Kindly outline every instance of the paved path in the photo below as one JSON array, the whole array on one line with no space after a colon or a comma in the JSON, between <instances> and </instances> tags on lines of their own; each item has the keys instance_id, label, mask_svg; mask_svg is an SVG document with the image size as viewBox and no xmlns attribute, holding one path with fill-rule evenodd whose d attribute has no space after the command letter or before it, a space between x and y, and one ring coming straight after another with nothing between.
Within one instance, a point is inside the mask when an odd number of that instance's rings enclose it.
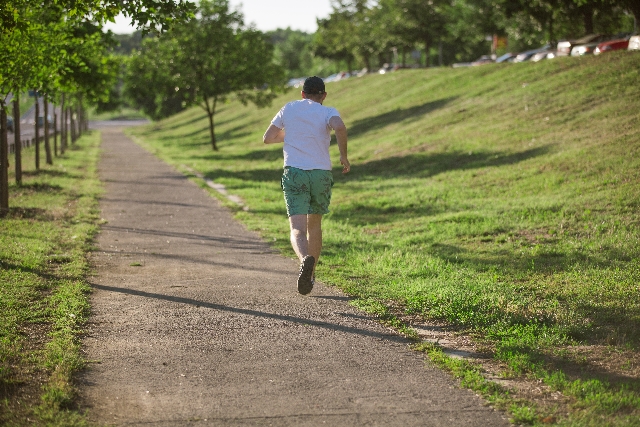
<instances>
[{"instance_id":1,"label":"paved path","mask_svg":"<svg viewBox=\"0 0 640 427\"><path fill-rule=\"evenodd\" d=\"M407 341L347 304L348 297L319 283L309 297L296 294L297 262L283 257L233 219L229 212L206 192L132 142L115 127L103 129L103 155L99 170L107 189L101 201L102 217L107 220L97 240L98 250L91 255L97 274L91 278L93 311L84 345L87 358L94 361L79 379L81 408L89 409L90 419L104 425L183 426L189 424L224 426L509 426L502 413L493 410L469 391L458 389L451 378L425 361L423 355L409 350Z\"/></svg>"}]
</instances>

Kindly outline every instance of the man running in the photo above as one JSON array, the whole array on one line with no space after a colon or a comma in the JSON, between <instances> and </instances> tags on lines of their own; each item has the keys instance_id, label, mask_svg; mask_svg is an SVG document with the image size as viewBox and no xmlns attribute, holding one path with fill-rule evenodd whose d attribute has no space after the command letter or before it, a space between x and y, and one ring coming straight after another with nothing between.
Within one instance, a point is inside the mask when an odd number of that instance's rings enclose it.
<instances>
[{"instance_id":1,"label":"man running","mask_svg":"<svg viewBox=\"0 0 640 427\"><path fill-rule=\"evenodd\" d=\"M322 232L321 225L322 215L328 213L333 183L332 168L329 152L331 130L335 131L340 154L340 162L343 166L342 174L350 172L350 164L347 157L347 128L335 108L322 106L327 95L322 78L314 76L306 79L301 93L302 99L288 103L277 113L263 137L263 142L267 144L284 142L284 170L281 183L284 194L290 225L290 238L292 246L301 263L297 285L299 293L305 295L311 292L315 279L315 267L320 255L322 244Z\"/></svg>"}]
</instances>

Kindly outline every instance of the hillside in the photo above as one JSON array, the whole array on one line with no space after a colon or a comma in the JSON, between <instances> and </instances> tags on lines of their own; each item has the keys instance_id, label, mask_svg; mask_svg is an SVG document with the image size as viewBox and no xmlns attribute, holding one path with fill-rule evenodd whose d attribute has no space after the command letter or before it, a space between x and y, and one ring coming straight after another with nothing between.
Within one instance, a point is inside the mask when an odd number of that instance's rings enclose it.
<instances>
[{"instance_id":1,"label":"hillside","mask_svg":"<svg viewBox=\"0 0 640 427\"><path fill-rule=\"evenodd\" d=\"M349 149L352 171L343 177L336 168L332 211L324 220L324 247L317 278L324 283L337 286L357 298L354 303L390 321L414 316L444 323L476 337L477 346L500 364L499 375L508 378L540 378L549 393L560 390L566 399L549 403L548 395L527 395L509 407L516 421L533 423L551 419L563 425L637 425L640 411L640 53L622 52L593 57L563 58L537 63L497 64L455 69L404 70L384 75L371 75L328 84L326 105L337 107L349 129ZM300 95L293 90L262 110L233 101L223 105L216 117L219 152L210 150L206 114L197 108L134 131L142 144L182 170L195 169L244 199L249 210L237 210L237 217L289 255L288 228L279 182L282 164L281 147L263 146L261 136L279 107ZM338 165L336 148L332 149L334 165Z\"/></svg>"}]
</instances>

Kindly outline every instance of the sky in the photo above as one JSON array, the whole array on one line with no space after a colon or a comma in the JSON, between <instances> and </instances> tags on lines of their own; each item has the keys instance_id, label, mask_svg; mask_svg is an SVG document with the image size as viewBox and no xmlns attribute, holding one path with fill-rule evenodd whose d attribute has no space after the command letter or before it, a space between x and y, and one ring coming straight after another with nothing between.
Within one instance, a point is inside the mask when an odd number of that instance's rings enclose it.
<instances>
[{"instance_id":1,"label":"sky","mask_svg":"<svg viewBox=\"0 0 640 427\"><path fill-rule=\"evenodd\" d=\"M279 28L288 28L313 33L317 30L316 18L326 18L332 10L330 0L230 0L230 6L235 7L240 6L244 16L246 24L254 23L258 29L265 32ZM115 24L109 23L104 27L118 34L131 33L136 29L130 25L130 21L123 17L118 17Z\"/></svg>"}]
</instances>

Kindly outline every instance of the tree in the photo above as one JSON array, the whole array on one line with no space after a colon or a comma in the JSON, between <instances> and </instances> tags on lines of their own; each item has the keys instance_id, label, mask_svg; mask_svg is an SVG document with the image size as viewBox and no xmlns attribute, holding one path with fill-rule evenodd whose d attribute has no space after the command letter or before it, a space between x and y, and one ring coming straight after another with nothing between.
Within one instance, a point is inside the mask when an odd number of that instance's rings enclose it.
<instances>
[{"instance_id":1,"label":"tree","mask_svg":"<svg viewBox=\"0 0 640 427\"><path fill-rule=\"evenodd\" d=\"M252 28L245 28L242 15L239 11L231 11L227 0L201 0L198 6L196 19L176 26L169 33L150 44L150 49L141 53L133 62L134 71L129 72L129 94L141 107L155 112L155 117L167 116L167 111L159 107L171 104L175 109L197 104L207 112L212 148L218 151L214 118L217 106L233 93L244 103L252 102L259 106L268 105L275 95L284 88L284 71L273 62L273 46L266 35ZM152 86L155 97L145 89L144 85ZM140 75L152 80L141 81Z\"/></svg>"},{"instance_id":2,"label":"tree","mask_svg":"<svg viewBox=\"0 0 640 427\"><path fill-rule=\"evenodd\" d=\"M403 11L397 7L396 0L380 0L377 5L373 9L371 15L371 20L376 26L374 30L376 36L381 42L385 53L391 51L400 52L402 57L401 62L403 66L406 66L406 53L414 49L415 43L404 37L404 20ZM393 62L390 59L386 62Z\"/></svg>"},{"instance_id":3,"label":"tree","mask_svg":"<svg viewBox=\"0 0 640 427\"><path fill-rule=\"evenodd\" d=\"M637 30L638 22L640 22L640 3L636 0L619 0L615 3L631 13L634 17L635 21L635 26L634 30L638 31Z\"/></svg>"},{"instance_id":4,"label":"tree","mask_svg":"<svg viewBox=\"0 0 640 427\"><path fill-rule=\"evenodd\" d=\"M181 91L179 86L182 82L176 81L179 77L177 58L179 49L176 39L166 34L162 39L155 37L144 40L142 50L134 53L125 64L124 91L125 95L133 106L142 110L146 115L155 120L180 112L185 108L187 100L183 99L188 95L187 85L183 85Z\"/></svg>"},{"instance_id":5,"label":"tree","mask_svg":"<svg viewBox=\"0 0 640 427\"><path fill-rule=\"evenodd\" d=\"M122 13L127 17L131 18L133 24L146 30L167 29L174 23L188 18L193 15L194 4L187 0L87 0L57 0L45 2L34 0L3 0L3 6L0 10L0 28L3 33L12 31L17 28L22 29L29 26L30 22L28 18L29 12L40 9L44 5L55 6L64 12L65 16L72 18L90 19L102 24L106 21L113 21L118 14Z\"/></svg>"},{"instance_id":6,"label":"tree","mask_svg":"<svg viewBox=\"0 0 640 427\"><path fill-rule=\"evenodd\" d=\"M427 1L419 0L396 0L397 7L402 13L403 18L402 23L396 29L399 36L408 43L420 43L424 45L425 55L425 65L427 68L430 64L430 52L435 42L440 40L444 36L446 29L446 9L449 5L449 0L431 0Z\"/></svg>"},{"instance_id":7,"label":"tree","mask_svg":"<svg viewBox=\"0 0 640 427\"><path fill-rule=\"evenodd\" d=\"M317 19L318 29L314 36L313 49L315 55L338 62L342 61L346 63L350 72L353 68L353 63L355 59L354 51L356 42L353 36L354 30L351 20L350 15L334 10L327 19Z\"/></svg>"},{"instance_id":8,"label":"tree","mask_svg":"<svg viewBox=\"0 0 640 427\"><path fill-rule=\"evenodd\" d=\"M198 18L175 28L175 36L180 47L180 53L177 58L179 70L177 81L182 84L175 86L180 90L186 90L185 102L190 105L197 104L207 111L212 148L217 151L214 117L218 103L225 100L228 95L235 92L244 103L251 101L260 106L267 104L284 85L284 71L273 63L273 46L264 34L252 28L244 28L243 15L238 11L230 11L228 0L202 0L198 6Z\"/></svg>"},{"instance_id":9,"label":"tree","mask_svg":"<svg viewBox=\"0 0 640 427\"><path fill-rule=\"evenodd\" d=\"M102 97L105 91L104 83L109 79L114 67L105 57L101 37L101 26L107 20L113 20L116 15L121 12L128 16L140 27L147 30L165 28L178 20L185 19L191 15L194 8L193 4L185 0L56 0L52 1L30 0L3 0L0 10L0 38L2 45L0 52L0 107L4 109L6 99L10 92L19 93L27 89L35 88L50 96L55 96L67 90L74 90L77 95L76 102L84 98L93 101ZM0 174L0 200L7 198L8 186L4 174ZM0 138L0 150L6 147L6 138ZM94 31L82 32L85 25L92 25Z\"/></svg>"},{"instance_id":10,"label":"tree","mask_svg":"<svg viewBox=\"0 0 640 427\"><path fill-rule=\"evenodd\" d=\"M313 74L314 59L312 43L313 43L313 35L301 31L288 29L280 29L266 33L274 47L274 59L286 72L288 78L294 78Z\"/></svg>"}]
</instances>

